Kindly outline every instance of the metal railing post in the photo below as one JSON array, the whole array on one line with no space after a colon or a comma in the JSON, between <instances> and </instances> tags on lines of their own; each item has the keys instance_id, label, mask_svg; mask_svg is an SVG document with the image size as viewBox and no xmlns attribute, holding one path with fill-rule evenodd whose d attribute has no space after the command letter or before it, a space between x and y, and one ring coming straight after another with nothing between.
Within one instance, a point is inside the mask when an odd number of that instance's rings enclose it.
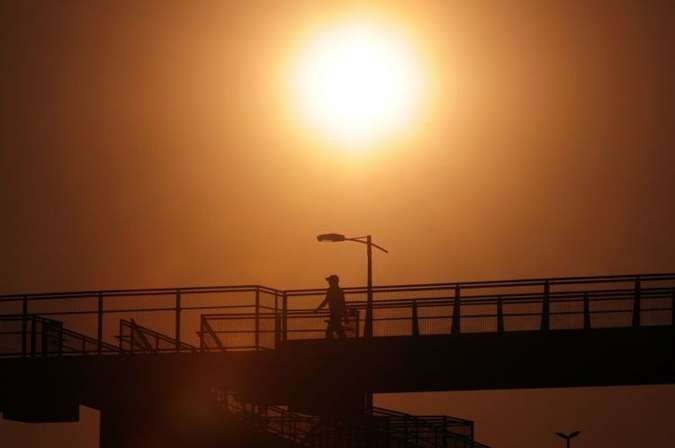
<instances>
[{"instance_id":1,"label":"metal railing post","mask_svg":"<svg viewBox=\"0 0 675 448\"><path fill-rule=\"evenodd\" d=\"M36 315L32 315L31 318L31 339L30 343L31 349L31 357L34 357L36 353L36 348L37 343L36 338L37 338L37 334L36 321L37 323Z\"/></svg>"},{"instance_id":2,"label":"metal railing post","mask_svg":"<svg viewBox=\"0 0 675 448\"><path fill-rule=\"evenodd\" d=\"M97 323L97 328L98 342L97 351L99 355L102 353L103 326L103 296L101 292L99 292L98 295Z\"/></svg>"},{"instance_id":3,"label":"metal railing post","mask_svg":"<svg viewBox=\"0 0 675 448\"><path fill-rule=\"evenodd\" d=\"M274 297L274 347L275 349L279 348L281 340L281 317L279 312L278 299L278 294L275 290Z\"/></svg>"},{"instance_id":4,"label":"metal railing post","mask_svg":"<svg viewBox=\"0 0 675 448\"><path fill-rule=\"evenodd\" d=\"M583 296L584 319L584 329L587 330L591 329L592 325L591 321L589 296L587 292L585 292Z\"/></svg>"},{"instance_id":5,"label":"metal railing post","mask_svg":"<svg viewBox=\"0 0 675 448\"><path fill-rule=\"evenodd\" d=\"M550 328L550 284L547 279L544 284L544 293L542 307L541 325L540 330L543 331L548 331Z\"/></svg>"},{"instance_id":6,"label":"metal railing post","mask_svg":"<svg viewBox=\"0 0 675 448\"><path fill-rule=\"evenodd\" d=\"M451 334L459 334L461 330L461 310L460 306L461 294L460 285L456 284L455 288L453 306L452 323Z\"/></svg>"},{"instance_id":7,"label":"metal railing post","mask_svg":"<svg viewBox=\"0 0 675 448\"><path fill-rule=\"evenodd\" d=\"M180 352L181 342L181 293L180 289L176 289L176 296L175 319L175 332L176 346L175 348L176 352Z\"/></svg>"},{"instance_id":8,"label":"metal railing post","mask_svg":"<svg viewBox=\"0 0 675 448\"><path fill-rule=\"evenodd\" d=\"M503 310L502 297L498 295L497 302L497 329L498 333L503 333L504 331L504 319Z\"/></svg>"},{"instance_id":9,"label":"metal railing post","mask_svg":"<svg viewBox=\"0 0 675 448\"><path fill-rule=\"evenodd\" d=\"M43 358L48 357L49 347L49 343L48 332L51 326L48 321L43 320L41 323L42 330L40 340L41 338L41 354Z\"/></svg>"},{"instance_id":10,"label":"metal railing post","mask_svg":"<svg viewBox=\"0 0 675 448\"><path fill-rule=\"evenodd\" d=\"M364 334L365 338L373 337L373 303L374 299L373 294L373 284L372 261L372 242L371 235L366 236L367 254L367 301Z\"/></svg>"},{"instance_id":11,"label":"metal railing post","mask_svg":"<svg viewBox=\"0 0 675 448\"><path fill-rule=\"evenodd\" d=\"M22 342L21 340L22 348L22 357L26 357L27 353L27 333L28 321L27 323L28 315L28 297L24 295L22 301Z\"/></svg>"},{"instance_id":12,"label":"metal railing post","mask_svg":"<svg viewBox=\"0 0 675 448\"><path fill-rule=\"evenodd\" d=\"M641 287L640 276L637 276L635 280L633 309L632 324L633 327L636 328L640 327L641 322L640 318L641 310Z\"/></svg>"},{"instance_id":13,"label":"metal railing post","mask_svg":"<svg viewBox=\"0 0 675 448\"><path fill-rule=\"evenodd\" d=\"M274 349L276 349L280 347L281 343L281 318L279 314L275 312L274 319Z\"/></svg>"},{"instance_id":14,"label":"metal railing post","mask_svg":"<svg viewBox=\"0 0 675 448\"><path fill-rule=\"evenodd\" d=\"M119 321L119 347L120 351L124 352L124 344L123 321L121 318Z\"/></svg>"},{"instance_id":15,"label":"metal railing post","mask_svg":"<svg viewBox=\"0 0 675 448\"><path fill-rule=\"evenodd\" d=\"M135 327L134 325L130 325L130 353L134 354L135 342Z\"/></svg>"},{"instance_id":16,"label":"metal railing post","mask_svg":"<svg viewBox=\"0 0 675 448\"><path fill-rule=\"evenodd\" d=\"M419 336L419 327L418 316L417 301L413 300L412 304L412 308L411 312L412 316L412 326L411 330L412 336Z\"/></svg>"},{"instance_id":17,"label":"metal railing post","mask_svg":"<svg viewBox=\"0 0 675 448\"><path fill-rule=\"evenodd\" d=\"M287 293L285 290L282 295L282 341L285 342L288 340L288 300Z\"/></svg>"},{"instance_id":18,"label":"metal railing post","mask_svg":"<svg viewBox=\"0 0 675 448\"><path fill-rule=\"evenodd\" d=\"M260 347L260 292L259 287L256 286L255 293L255 350L258 351Z\"/></svg>"},{"instance_id":19,"label":"metal railing post","mask_svg":"<svg viewBox=\"0 0 675 448\"><path fill-rule=\"evenodd\" d=\"M58 342L59 340L58 351L58 355L62 357L63 352L63 348L64 342L63 338L64 334L63 329L63 323L59 321L58 327L59 331Z\"/></svg>"},{"instance_id":20,"label":"metal railing post","mask_svg":"<svg viewBox=\"0 0 675 448\"><path fill-rule=\"evenodd\" d=\"M205 328L204 323L204 315L200 315L200 330L199 334L200 346L200 351L204 351L205 346L204 335Z\"/></svg>"},{"instance_id":21,"label":"metal railing post","mask_svg":"<svg viewBox=\"0 0 675 448\"><path fill-rule=\"evenodd\" d=\"M359 338L360 336L360 321L361 323L360 314L358 310L359 309L355 309L355 338Z\"/></svg>"}]
</instances>

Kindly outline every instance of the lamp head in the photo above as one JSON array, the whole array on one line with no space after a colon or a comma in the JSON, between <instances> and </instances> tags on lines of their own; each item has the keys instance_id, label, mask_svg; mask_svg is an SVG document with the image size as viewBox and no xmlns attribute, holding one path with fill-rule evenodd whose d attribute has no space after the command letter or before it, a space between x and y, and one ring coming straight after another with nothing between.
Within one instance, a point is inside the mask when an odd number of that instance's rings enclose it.
<instances>
[{"instance_id":1,"label":"lamp head","mask_svg":"<svg viewBox=\"0 0 675 448\"><path fill-rule=\"evenodd\" d=\"M341 242L346 240L346 236L342 234L332 233L328 233L326 234L322 234L317 236L317 240L320 242Z\"/></svg>"}]
</instances>

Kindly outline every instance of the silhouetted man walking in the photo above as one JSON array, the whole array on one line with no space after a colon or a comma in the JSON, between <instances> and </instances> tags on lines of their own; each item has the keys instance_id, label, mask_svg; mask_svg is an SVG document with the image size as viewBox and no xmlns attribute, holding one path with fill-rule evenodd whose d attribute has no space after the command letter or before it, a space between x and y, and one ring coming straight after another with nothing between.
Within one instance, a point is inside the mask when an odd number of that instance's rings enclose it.
<instances>
[{"instance_id":1,"label":"silhouetted man walking","mask_svg":"<svg viewBox=\"0 0 675 448\"><path fill-rule=\"evenodd\" d=\"M343 323L347 323L346 304L343 290L339 286L339 277L334 274L325 278L329 284L325 298L322 303L318 306L315 312L317 312L327 304L329 305L330 315L326 331L326 338L333 339L333 333L337 333L338 338L346 338Z\"/></svg>"}]
</instances>

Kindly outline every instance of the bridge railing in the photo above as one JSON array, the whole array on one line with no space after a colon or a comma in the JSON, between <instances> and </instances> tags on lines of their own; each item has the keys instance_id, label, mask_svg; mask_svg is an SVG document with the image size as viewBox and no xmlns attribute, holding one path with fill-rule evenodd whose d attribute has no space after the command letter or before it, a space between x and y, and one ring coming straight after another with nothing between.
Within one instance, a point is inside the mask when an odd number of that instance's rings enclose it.
<instances>
[{"instance_id":1,"label":"bridge railing","mask_svg":"<svg viewBox=\"0 0 675 448\"><path fill-rule=\"evenodd\" d=\"M62 322L35 315L5 315L0 317L0 357L20 357L41 358L58 356L81 355L99 354L99 344L97 340L64 327ZM104 353L119 353L119 348L103 342L100 346Z\"/></svg>"},{"instance_id":2,"label":"bridge railing","mask_svg":"<svg viewBox=\"0 0 675 448\"><path fill-rule=\"evenodd\" d=\"M254 313L274 306L280 292L268 287L257 285L167 288L36 293L0 295L0 316L21 316L26 319L33 315L64 322L64 326L89 338L86 352L91 353L91 343L95 340L97 354L110 354L109 345L119 345L120 320L141 319L154 329L175 341L174 351L193 351L192 347L199 344L199 324L201 313L214 313L238 309L244 309ZM14 349L15 343L4 344L3 340L26 338L17 333L27 333L25 326L6 330L11 318L0 320L0 353L7 356L23 356L23 351ZM166 341L162 340L160 352L167 351Z\"/></svg>"},{"instance_id":3,"label":"bridge railing","mask_svg":"<svg viewBox=\"0 0 675 448\"><path fill-rule=\"evenodd\" d=\"M368 305L366 287L344 287L350 318L345 325L347 337L364 337L369 326L374 336L412 336L482 332L536 331L655 325L670 325L674 322L675 274L644 274L634 275L414 284L375 286L373 290L374 302ZM173 351L192 351L192 345L204 350L258 350L273 349L286 341L300 339L317 339L325 337L328 314L326 310L314 312L326 293L324 289L280 290L259 285L194 287L0 295L0 315L20 316L23 321L33 315L64 322L65 327L89 338L83 353L91 353L91 343L96 345L96 354L111 353L107 345L118 338L119 321L140 318L151 327L174 341ZM7 334L0 339L15 338L27 341L28 326L20 324L20 334ZM0 348L1 353L23 356L24 350L12 351L10 346ZM0 320L0 334L11 320ZM171 349L162 340L162 352Z\"/></svg>"},{"instance_id":4,"label":"bridge railing","mask_svg":"<svg viewBox=\"0 0 675 448\"><path fill-rule=\"evenodd\" d=\"M385 286L374 288L374 301L372 305L372 327L374 336L410 336L494 332L570 330L615 327L635 327L657 325L672 325L675 320L675 275L669 274L539 279L507 281ZM325 337L328 315L326 311L315 312L314 308L324 297L325 289L284 291L281 296L281 310L273 312L267 311L256 314L246 312L211 314L202 315L202 326L208 329L208 337L203 345L205 350L222 349L271 349L286 341L302 339L319 339ZM345 325L347 337L364 337L368 304L365 298L367 290L362 288L345 288L350 319Z\"/></svg>"}]
</instances>

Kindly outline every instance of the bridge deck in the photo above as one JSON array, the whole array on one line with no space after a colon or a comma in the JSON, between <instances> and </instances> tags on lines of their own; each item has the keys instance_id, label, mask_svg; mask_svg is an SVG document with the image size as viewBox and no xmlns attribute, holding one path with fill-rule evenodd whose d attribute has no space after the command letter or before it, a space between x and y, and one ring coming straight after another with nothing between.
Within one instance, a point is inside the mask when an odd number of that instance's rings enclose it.
<instances>
[{"instance_id":1,"label":"bridge deck","mask_svg":"<svg viewBox=\"0 0 675 448\"><path fill-rule=\"evenodd\" d=\"M673 358L675 274L656 274L652 275L391 286L376 288L376 300L372 305L358 299L366 291L362 288L347 289L353 337L341 340L322 340L326 315L310 311L324 290L280 291L258 286L45 294L0 297L0 306L21 305L22 313L0 316L0 323L10 325L0 336L9 338L5 358L0 359L0 410L8 414L51 415L49 408L55 402L87 405L101 410L119 406L120 396L139 409L145 406L168 408L209 395L213 387L234 391L249 402L284 404L313 414L348 413L362 406L364 393L653 384L675 383ZM166 319L152 317L169 310L175 334L167 336ZM150 330L152 320L164 333ZM370 325L374 337L363 337ZM67 330L57 317L75 328ZM165 307L167 296L176 303ZM145 326L138 325L133 317L141 319Z\"/></svg>"}]
</instances>

